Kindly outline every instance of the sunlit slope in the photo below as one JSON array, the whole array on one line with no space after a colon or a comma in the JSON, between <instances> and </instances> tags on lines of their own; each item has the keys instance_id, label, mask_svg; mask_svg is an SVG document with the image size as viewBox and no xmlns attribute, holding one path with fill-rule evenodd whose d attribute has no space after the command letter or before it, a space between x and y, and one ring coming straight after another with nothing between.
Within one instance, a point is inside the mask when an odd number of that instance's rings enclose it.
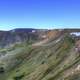
<instances>
[{"instance_id":1,"label":"sunlit slope","mask_svg":"<svg viewBox=\"0 0 80 80\"><path fill-rule=\"evenodd\" d=\"M75 51L75 43L73 39L67 35L64 36L59 40L60 37L55 40L52 40L52 38L50 42L50 40L46 43L36 47L30 46L30 45L26 47L27 46L23 47L26 48L21 52L24 53L25 51L24 58L22 58L22 62L15 67L11 70L5 73L6 74L4 80L79 80L80 78L79 73L80 75L79 71L80 73L79 69L80 71L79 67L80 61L79 53Z\"/></svg>"}]
</instances>

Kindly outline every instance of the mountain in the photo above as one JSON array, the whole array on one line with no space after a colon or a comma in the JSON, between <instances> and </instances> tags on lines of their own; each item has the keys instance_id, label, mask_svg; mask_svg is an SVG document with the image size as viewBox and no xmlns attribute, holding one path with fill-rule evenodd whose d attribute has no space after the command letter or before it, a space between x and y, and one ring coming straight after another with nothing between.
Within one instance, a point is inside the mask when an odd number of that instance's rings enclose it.
<instances>
[{"instance_id":1,"label":"mountain","mask_svg":"<svg viewBox=\"0 0 80 80\"><path fill-rule=\"evenodd\" d=\"M6 47L8 47L14 44L16 44L24 42L29 42L33 41L33 42L37 40L38 40L39 37L38 37L41 32L42 34L48 30L43 31L42 29L41 31L37 29L26 28L28 29L24 28L17 28L19 29L15 29L8 31L0 31L0 46L1 48Z\"/></svg>"},{"instance_id":2,"label":"mountain","mask_svg":"<svg viewBox=\"0 0 80 80\"><path fill-rule=\"evenodd\" d=\"M0 36L1 37L0 39L3 38L2 42L7 44L3 47L3 48L0 49L0 79L3 80L80 80L80 30L78 29L63 29L59 30L59 29L52 30L48 30L30 29L13 29L15 30L5 31L1 31ZM18 37L19 37L20 43L16 44L17 43L14 39L14 37L17 41L17 37ZM8 38L9 40L9 44L14 46L12 46L4 47L7 45L8 45L7 40ZM14 35L13 37L13 33L17 36L16 38ZM28 35L26 36L24 38L24 35ZM28 42L31 41L30 43ZM28 36L30 37L27 37ZM24 39L25 38L27 39ZM11 42L12 41L14 42Z\"/></svg>"}]
</instances>

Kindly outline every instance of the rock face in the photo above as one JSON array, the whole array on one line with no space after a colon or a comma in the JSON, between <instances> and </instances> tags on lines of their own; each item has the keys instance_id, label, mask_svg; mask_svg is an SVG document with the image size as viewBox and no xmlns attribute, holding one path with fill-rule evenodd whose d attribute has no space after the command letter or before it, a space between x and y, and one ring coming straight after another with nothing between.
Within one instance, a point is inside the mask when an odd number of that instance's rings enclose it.
<instances>
[{"instance_id":1,"label":"rock face","mask_svg":"<svg viewBox=\"0 0 80 80\"><path fill-rule=\"evenodd\" d=\"M62 31L56 30L51 30L43 29L45 30L41 29L37 29L25 28L18 28L20 29L15 29L8 31L0 31L0 47L2 48L3 47L10 46L12 44L26 42L28 42L33 41L31 42L39 41L43 40L47 38L53 38L51 37L57 38L55 37L60 36Z\"/></svg>"},{"instance_id":2,"label":"rock face","mask_svg":"<svg viewBox=\"0 0 80 80\"><path fill-rule=\"evenodd\" d=\"M3 47L10 46L12 44L26 42L31 42L29 41L35 42L36 41L40 41L44 39L48 38L51 39L49 38L54 38L54 39L64 34L65 33L79 32L80 30L76 29L68 29L64 30L66 29L58 30L59 29L53 30L48 30L46 29L42 30L44 29L39 29L25 28L17 28L19 29L15 29L8 31L0 31L0 47L2 48Z\"/></svg>"},{"instance_id":3,"label":"rock face","mask_svg":"<svg viewBox=\"0 0 80 80\"><path fill-rule=\"evenodd\" d=\"M0 31L0 47L3 47L8 46L12 44L26 42L24 41L29 42L31 39L31 41L35 41L39 39L39 36L38 38L40 31L41 33L41 31L40 30L36 29L31 29L27 28L29 29L16 29L8 31ZM46 31L42 31L43 32L44 32Z\"/></svg>"}]
</instances>

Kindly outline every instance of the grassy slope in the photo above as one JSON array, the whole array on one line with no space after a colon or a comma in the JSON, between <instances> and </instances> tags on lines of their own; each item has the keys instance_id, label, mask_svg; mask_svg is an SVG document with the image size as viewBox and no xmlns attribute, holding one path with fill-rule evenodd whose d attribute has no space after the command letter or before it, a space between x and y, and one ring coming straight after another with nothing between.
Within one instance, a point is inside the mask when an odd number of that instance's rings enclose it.
<instances>
[{"instance_id":1,"label":"grassy slope","mask_svg":"<svg viewBox=\"0 0 80 80\"><path fill-rule=\"evenodd\" d=\"M67 37L65 37L65 38L56 44L54 45L55 44L51 44L47 46L43 46L35 48L33 48L30 46L24 47L24 50L21 52L25 54L23 55L21 55L18 57L21 58L20 56L25 56L22 59L24 60L20 63L22 64L20 64L12 70L9 71L3 80L64 80L62 79L67 80L79 80L80 79L79 74L77 71L76 74L69 74L71 71L75 69L80 62L80 58L76 53L74 50L73 46L74 46L73 40L71 38ZM74 75L74 79L73 77ZM78 79L77 78L78 76Z\"/></svg>"}]
</instances>

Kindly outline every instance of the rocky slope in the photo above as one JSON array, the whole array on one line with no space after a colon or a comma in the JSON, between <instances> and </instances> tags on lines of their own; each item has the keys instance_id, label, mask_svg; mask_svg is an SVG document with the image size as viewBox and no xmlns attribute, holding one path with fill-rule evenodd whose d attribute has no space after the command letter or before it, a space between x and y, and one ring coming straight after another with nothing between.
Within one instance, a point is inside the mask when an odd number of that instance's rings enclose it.
<instances>
[{"instance_id":1,"label":"rocky slope","mask_svg":"<svg viewBox=\"0 0 80 80\"><path fill-rule=\"evenodd\" d=\"M78 31L76 30L67 29L65 30L37 30L37 39L34 41L37 41L30 44L27 44L27 42L22 43L14 45L13 46L8 48L4 48L0 50L0 79L3 80L80 80L80 42L78 36L76 36L76 33L74 36L69 33L79 32L79 29ZM32 32L32 29L30 33L36 34L35 33L34 29ZM16 34L18 33L14 30L10 32L16 32ZM23 32L24 30L23 29L22 33L25 33ZM20 32L22 31L18 31ZM33 38L32 39L33 41Z\"/></svg>"},{"instance_id":2,"label":"rocky slope","mask_svg":"<svg viewBox=\"0 0 80 80\"><path fill-rule=\"evenodd\" d=\"M23 29L19 28L19 29L15 29L8 31L0 31L0 45L1 49L3 47L8 47L12 45L12 44L16 44L17 43L18 44L24 42L28 42L26 43L31 42L36 42L34 41L41 39L39 38L40 36L40 32L42 34L46 33L47 30L42 31L44 30L32 29L26 28L28 29L22 28Z\"/></svg>"}]
</instances>

